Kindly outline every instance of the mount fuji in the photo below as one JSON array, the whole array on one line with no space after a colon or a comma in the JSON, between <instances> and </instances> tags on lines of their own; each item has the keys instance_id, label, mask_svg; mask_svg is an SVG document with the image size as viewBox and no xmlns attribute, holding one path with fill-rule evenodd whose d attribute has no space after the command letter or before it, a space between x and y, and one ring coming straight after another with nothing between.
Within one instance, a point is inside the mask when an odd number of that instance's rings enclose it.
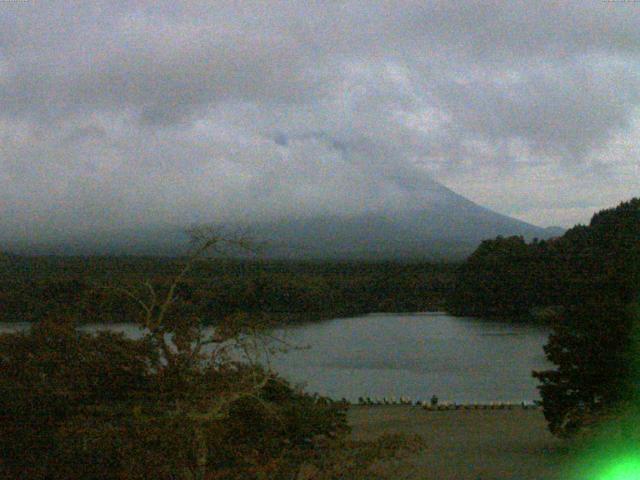
<instances>
[{"instance_id":1,"label":"mount fuji","mask_svg":"<svg viewBox=\"0 0 640 480\"><path fill-rule=\"evenodd\" d=\"M461 259L471 253L482 240L499 236L522 236L529 241L534 238L545 239L560 235L564 232L560 227L543 228L497 213L473 202L426 176L405 174L385 175L384 182L371 184L359 210L348 212L294 213L257 217L268 219L241 222L234 224L224 223L230 230L239 229L267 246L262 255L268 258L303 259ZM189 226L165 223L123 228L105 227L82 233L70 233L63 238L53 238L37 243L20 242L7 246L16 253L39 254L104 255L149 255L172 256L182 253L188 244L184 229Z\"/></svg>"}]
</instances>

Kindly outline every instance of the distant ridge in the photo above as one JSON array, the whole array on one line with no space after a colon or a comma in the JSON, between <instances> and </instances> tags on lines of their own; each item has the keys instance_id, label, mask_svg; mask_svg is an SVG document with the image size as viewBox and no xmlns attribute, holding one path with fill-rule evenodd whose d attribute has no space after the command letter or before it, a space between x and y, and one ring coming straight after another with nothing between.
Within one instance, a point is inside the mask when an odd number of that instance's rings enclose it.
<instances>
[{"instance_id":1,"label":"distant ridge","mask_svg":"<svg viewBox=\"0 0 640 480\"><path fill-rule=\"evenodd\" d=\"M306 259L423 259L430 260L461 259L471 253L482 240L499 236L522 236L529 241L534 238L545 239L563 234L565 230L558 227L542 228L495 212L480 206L427 177L419 178L397 177L397 183L406 201L395 204L383 211L372 211L355 214L298 215L239 225L225 225L231 229L247 231L254 238L268 244L262 255L268 258ZM30 254L83 255L147 255L170 256L182 254L188 245L184 229L187 225L157 225L130 229L95 230L90 234L70 235L66 238L37 243L20 243L6 245L11 252Z\"/></svg>"},{"instance_id":2,"label":"distant ridge","mask_svg":"<svg viewBox=\"0 0 640 480\"><path fill-rule=\"evenodd\" d=\"M474 250L482 240L500 235L504 236L519 235L530 241L535 238L546 239L560 235L565 231L561 229L544 229L497 213L469 202L454 209L444 209L440 206L397 212L393 214L365 214L350 216L319 216L307 218L285 219L249 226L248 230L253 232L255 237L269 242L271 246L267 248L267 256L289 258L384 259L451 259L464 258Z\"/></svg>"}]
</instances>

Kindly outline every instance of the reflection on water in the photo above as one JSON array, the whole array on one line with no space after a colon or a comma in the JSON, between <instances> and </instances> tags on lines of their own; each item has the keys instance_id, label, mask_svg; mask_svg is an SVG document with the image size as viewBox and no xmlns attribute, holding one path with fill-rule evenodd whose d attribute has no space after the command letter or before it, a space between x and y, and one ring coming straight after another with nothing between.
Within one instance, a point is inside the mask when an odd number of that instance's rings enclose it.
<instances>
[{"instance_id":1,"label":"reflection on water","mask_svg":"<svg viewBox=\"0 0 640 480\"><path fill-rule=\"evenodd\" d=\"M361 396L379 397L406 396L415 399L427 399L434 393L442 400L462 402L519 401L537 399L536 381L531 376L531 370L548 367L542 349L549 331L539 326L491 322L468 318L457 318L436 312L423 314L375 314L308 324L276 330L276 335L294 345L311 347L306 349L293 349L269 359L273 368L295 383L305 383L307 390L336 398L355 400ZM135 325L120 324L116 325L87 325L82 328L88 331L107 329L121 331L132 337L140 337L141 331ZM27 324L0 325L0 331L26 328Z\"/></svg>"}]
</instances>

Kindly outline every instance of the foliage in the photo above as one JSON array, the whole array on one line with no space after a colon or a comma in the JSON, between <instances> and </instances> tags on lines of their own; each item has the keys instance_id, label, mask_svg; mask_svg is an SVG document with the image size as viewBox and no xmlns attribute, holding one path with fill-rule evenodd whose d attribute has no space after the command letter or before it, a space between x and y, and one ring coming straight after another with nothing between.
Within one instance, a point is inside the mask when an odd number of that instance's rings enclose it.
<instances>
[{"instance_id":1,"label":"foliage","mask_svg":"<svg viewBox=\"0 0 640 480\"><path fill-rule=\"evenodd\" d=\"M324 435L335 438L348 432L344 405L297 392L281 379L252 367L213 362L200 367L179 362L169 366L149 337L134 341L114 333L89 334L78 331L70 321L50 320L38 324L29 332L0 336L0 459L0 472L4 478L41 478L70 479L117 478L194 478L200 466L208 471L227 472L210 478L248 478L274 461L287 459L287 468L293 468L302 461L301 452L316 447L314 437ZM199 449L204 449L205 462L198 458Z\"/></svg>"},{"instance_id":2,"label":"foliage","mask_svg":"<svg viewBox=\"0 0 640 480\"><path fill-rule=\"evenodd\" d=\"M444 264L382 262L315 262L217 259L195 263L176 288L173 311L186 315L197 315L206 324L218 324L230 315L239 314L268 316L275 322L296 322L383 311L418 311L442 309L444 296L453 283L455 266ZM114 323L131 321L140 306L123 293L114 296L114 287L140 296L148 293L145 281L152 283L160 295L166 294L173 279L180 270L184 259L151 257L19 257L13 256L0 267L0 322L37 321L53 313L76 315L83 322Z\"/></svg>"},{"instance_id":3,"label":"foliage","mask_svg":"<svg viewBox=\"0 0 640 480\"><path fill-rule=\"evenodd\" d=\"M481 316L511 316L525 314L534 306L541 303L540 278L532 274L540 260L537 250L532 246L527 245L522 237L498 237L493 240L485 240L459 269L454 288L448 298L447 305L449 311L464 315Z\"/></svg>"},{"instance_id":4,"label":"foliage","mask_svg":"<svg viewBox=\"0 0 640 480\"><path fill-rule=\"evenodd\" d=\"M576 433L588 419L605 415L607 410L637 396L636 357L640 352L637 348L639 319L637 314L640 297L640 199L634 199L615 208L598 212L593 218L588 228L581 227L569 232L562 240L570 259L562 300L562 313L556 322L545 351L548 359L557 366L556 370L533 373L541 382L540 388L544 413L551 431L557 435L566 436Z\"/></svg>"},{"instance_id":5,"label":"foliage","mask_svg":"<svg viewBox=\"0 0 640 480\"><path fill-rule=\"evenodd\" d=\"M208 236L196 238L196 249L167 288L158 289L150 282L145 283L146 297L135 291L121 290L142 312L136 317L145 334L139 339L126 338L121 334L104 332L94 335L77 330L78 312L63 315L58 311L35 323L29 331L0 335L0 475L4 478L44 479L257 479L297 478L308 465L322 465L322 478L344 478L342 472L351 468L343 449L354 452L370 448L357 463L357 472L365 472L376 461L413 444L401 440L386 444L384 448L364 443L350 444L346 439L349 429L346 420L346 405L298 391L257 363L265 323L246 315L231 315L205 338L200 317L180 311L179 287L205 251L229 239ZM244 247L244 243L233 242L234 246Z\"/></svg>"},{"instance_id":6,"label":"foliage","mask_svg":"<svg viewBox=\"0 0 640 480\"><path fill-rule=\"evenodd\" d=\"M521 317L529 320L542 319L554 328L544 352L548 358L558 369L533 373L541 382L540 389L544 413L551 431L559 435L571 435L579 430L587 417L595 418L630 396L630 380L634 374L630 353L634 347L634 326L637 321L634 304L640 298L640 199L633 199L616 207L596 213L588 226L579 225L569 230L561 237L547 241L534 241L528 244L520 237L498 238L483 242L459 269L455 285L447 297L448 310L459 315Z\"/></svg>"},{"instance_id":7,"label":"foliage","mask_svg":"<svg viewBox=\"0 0 640 480\"><path fill-rule=\"evenodd\" d=\"M616 294L632 285L638 285L638 274L633 260L638 242L638 209L639 199L634 199L614 209L604 210L595 214L589 226L578 225L567 231L563 236L545 241L535 240L527 245L522 237L497 238L492 240L485 240L458 269L454 286L448 292L446 300L447 310L456 315L515 317L531 314L534 309L580 303L587 292L592 292L604 285Z\"/></svg>"}]
</instances>

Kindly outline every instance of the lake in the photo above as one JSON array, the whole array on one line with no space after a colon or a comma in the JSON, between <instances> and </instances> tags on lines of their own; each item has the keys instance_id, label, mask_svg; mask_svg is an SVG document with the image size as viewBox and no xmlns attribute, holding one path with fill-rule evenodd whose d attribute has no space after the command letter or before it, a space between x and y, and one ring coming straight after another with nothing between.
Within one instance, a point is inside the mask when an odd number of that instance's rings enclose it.
<instances>
[{"instance_id":1,"label":"lake","mask_svg":"<svg viewBox=\"0 0 640 480\"><path fill-rule=\"evenodd\" d=\"M508 401L512 402L531 401L540 398L536 388L537 381L531 377L531 370L548 368L542 348L550 331L543 326L499 322L457 317L435 312L408 314L375 314L310 323L276 330L275 335L294 345L310 347L303 349L291 349L270 359L271 366L294 383L304 383L306 390L339 399L343 397L355 402L359 397L405 397L428 400L434 393L441 401L470 402ZM88 325L82 328L92 331L105 328L122 331L131 336L138 336L140 332L134 325L120 324L112 326ZM24 328L25 324L0 324L0 331Z\"/></svg>"}]
</instances>

